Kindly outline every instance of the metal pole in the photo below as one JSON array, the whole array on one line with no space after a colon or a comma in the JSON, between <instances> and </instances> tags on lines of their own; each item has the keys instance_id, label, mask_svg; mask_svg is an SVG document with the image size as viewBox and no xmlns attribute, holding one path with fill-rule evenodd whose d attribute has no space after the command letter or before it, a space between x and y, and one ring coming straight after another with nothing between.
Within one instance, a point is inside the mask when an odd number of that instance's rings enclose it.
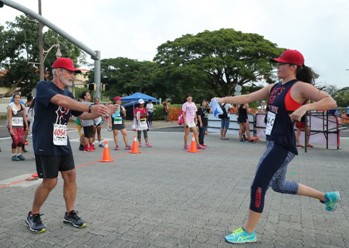
<instances>
[{"instance_id":1,"label":"metal pole","mask_svg":"<svg viewBox=\"0 0 349 248\"><path fill-rule=\"evenodd\" d=\"M87 53L90 54L92 59L96 59L96 52L85 45L72 36L67 33L63 30L46 19L28 8L10 0L2 0L3 3L28 15L42 23L46 26L50 28L83 50Z\"/></svg>"},{"instance_id":2,"label":"metal pole","mask_svg":"<svg viewBox=\"0 0 349 248\"><path fill-rule=\"evenodd\" d=\"M39 53L39 63L40 81L44 80L44 55L43 38L43 27L44 25L40 22L38 22L38 35ZM40 16L42 15L41 8L41 0L38 0L38 12Z\"/></svg>"},{"instance_id":3,"label":"metal pole","mask_svg":"<svg viewBox=\"0 0 349 248\"><path fill-rule=\"evenodd\" d=\"M96 53L96 58L94 64L95 65L94 72L94 81L96 84L96 91L95 96L101 99L101 76L100 69L101 71L100 58L100 51L95 51Z\"/></svg>"},{"instance_id":4,"label":"metal pole","mask_svg":"<svg viewBox=\"0 0 349 248\"><path fill-rule=\"evenodd\" d=\"M100 79L101 81L100 72L100 51L95 51L91 49L79 41L75 38L64 31L49 21L28 8L10 0L1 0L1 2L28 15L37 20L44 25L50 28L83 50L87 53L90 54L92 59L95 60L95 72L94 70L95 75L94 79L97 86L97 96L99 96L99 98L101 94L101 90Z\"/></svg>"}]
</instances>

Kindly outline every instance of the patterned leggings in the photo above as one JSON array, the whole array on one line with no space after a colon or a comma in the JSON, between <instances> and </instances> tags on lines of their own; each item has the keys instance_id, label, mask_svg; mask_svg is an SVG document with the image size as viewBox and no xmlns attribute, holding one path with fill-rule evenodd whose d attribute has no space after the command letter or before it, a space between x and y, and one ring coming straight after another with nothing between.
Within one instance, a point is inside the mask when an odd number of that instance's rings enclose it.
<instances>
[{"instance_id":1,"label":"patterned leggings","mask_svg":"<svg viewBox=\"0 0 349 248\"><path fill-rule=\"evenodd\" d=\"M23 126L22 128L15 128L11 129L13 130L13 135L11 135L12 140L12 144L11 146L14 150L17 147L21 147L23 143L24 130Z\"/></svg>"},{"instance_id":2,"label":"patterned leggings","mask_svg":"<svg viewBox=\"0 0 349 248\"><path fill-rule=\"evenodd\" d=\"M267 141L267 147L259 162L255 176L251 188L251 195L250 210L260 213L263 213L265 195L268 188L271 187L275 191L281 193L292 194L296 194L298 190L298 183L286 181L286 174L288 165L296 155L283 147L276 143L272 141Z\"/></svg>"}]
</instances>

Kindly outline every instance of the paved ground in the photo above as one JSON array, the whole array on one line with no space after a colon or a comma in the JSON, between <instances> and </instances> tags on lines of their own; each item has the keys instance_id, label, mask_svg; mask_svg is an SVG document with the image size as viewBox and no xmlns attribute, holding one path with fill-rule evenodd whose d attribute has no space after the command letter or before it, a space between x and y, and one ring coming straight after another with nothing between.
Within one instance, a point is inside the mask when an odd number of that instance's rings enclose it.
<instances>
[{"instance_id":1,"label":"paved ground","mask_svg":"<svg viewBox=\"0 0 349 248\"><path fill-rule=\"evenodd\" d=\"M163 125L155 122L153 130L149 133L153 148L141 148L141 154L133 155L124 150L110 151L114 162L101 164L102 148L92 153L85 153L78 151L77 134L75 130L70 131L77 166L78 182L78 193L76 208L89 225L86 229L78 230L63 223L64 203L62 196L62 182L61 178L42 209L42 218L47 227L47 232L42 234L34 234L28 230L24 220L31 207L34 192L40 180L28 182L24 180L35 172L33 154L29 145L25 162L11 162L10 157L10 139L1 139L0 144L2 151L0 155L0 247L80 247L211 247L234 247L224 241L223 237L231 230L242 225L246 218L249 202L249 187L253 178L257 161L264 149L265 142L253 144L240 142L234 137L224 142L215 134L206 135L207 150L192 154L183 150L183 135L180 128L164 129L154 129ZM349 139L342 138L340 150L327 150L323 148L314 148L305 153L302 150L289 167L288 179L298 181L323 191L339 190L342 196L341 206L333 213L327 213L319 202L304 197L284 195L269 191L266 198L265 212L256 230L258 240L257 244L239 245L241 247L349 247L349 206L348 197L349 179ZM111 134L103 130L103 137L111 139ZM130 140L133 133L129 132Z\"/></svg>"}]
</instances>

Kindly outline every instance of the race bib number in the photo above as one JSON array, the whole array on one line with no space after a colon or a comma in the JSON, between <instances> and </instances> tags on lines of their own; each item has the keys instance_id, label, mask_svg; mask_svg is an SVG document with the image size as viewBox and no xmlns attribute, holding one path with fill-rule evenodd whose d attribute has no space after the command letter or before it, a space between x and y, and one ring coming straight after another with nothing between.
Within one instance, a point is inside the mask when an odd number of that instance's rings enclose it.
<instances>
[{"instance_id":1,"label":"race bib number","mask_svg":"<svg viewBox=\"0 0 349 248\"><path fill-rule=\"evenodd\" d=\"M266 131L266 135L271 135L272 130L274 125L275 117L276 119L276 114L271 112L268 112L267 116Z\"/></svg>"},{"instance_id":2,"label":"race bib number","mask_svg":"<svg viewBox=\"0 0 349 248\"><path fill-rule=\"evenodd\" d=\"M23 117L13 117L12 120L12 126L23 126Z\"/></svg>"},{"instance_id":3,"label":"race bib number","mask_svg":"<svg viewBox=\"0 0 349 248\"><path fill-rule=\"evenodd\" d=\"M55 124L54 123L53 137L53 141L54 145L60 146L64 146L67 145L67 125Z\"/></svg>"},{"instance_id":4,"label":"race bib number","mask_svg":"<svg viewBox=\"0 0 349 248\"><path fill-rule=\"evenodd\" d=\"M122 117L114 117L114 124L122 124Z\"/></svg>"},{"instance_id":5,"label":"race bib number","mask_svg":"<svg viewBox=\"0 0 349 248\"><path fill-rule=\"evenodd\" d=\"M147 127L146 119L141 119L140 122L140 128L144 129L148 128Z\"/></svg>"}]
</instances>

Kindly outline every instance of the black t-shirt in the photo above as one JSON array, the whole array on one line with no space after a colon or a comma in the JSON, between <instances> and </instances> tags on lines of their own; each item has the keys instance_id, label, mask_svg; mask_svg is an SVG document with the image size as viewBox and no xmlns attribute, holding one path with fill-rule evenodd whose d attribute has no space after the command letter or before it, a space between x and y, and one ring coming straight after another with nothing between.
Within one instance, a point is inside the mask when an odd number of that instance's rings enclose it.
<instances>
[{"instance_id":1,"label":"black t-shirt","mask_svg":"<svg viewBox=\"0 0 349 248\"><path fill-rule=\"evenodd\" d=\"M207 108L199 107L198 111L197 112L198 117L200 115L202 120L203 126L207 126L208 124L208 117L209 109ZM198 120L198 125L200 124Z\"/></svg>"},{"instance_id":2,"label":"black t-shirt","mask_svg":"<svg viewBox=\"0 0 349 248\"><path fill-rule=\"evenodd\" d=\"M54 145L53 138L54 124L68 125L69 117L70 119L71 114L75 116L79 116L83 113L78 111L73 111L60 106L55 105L51 102L51 98L55 96L56 94L60 94L74 98L72 93L67 89L63 90L57 87L54 83L47 81L40 81L37 85L36 101L35 106L35 117L33 125L33 139L34 153L38 155L46 155L59 156L68 154L72 153L72 152L68 136L67 145Z\"/></svg>"}]
</instances>

